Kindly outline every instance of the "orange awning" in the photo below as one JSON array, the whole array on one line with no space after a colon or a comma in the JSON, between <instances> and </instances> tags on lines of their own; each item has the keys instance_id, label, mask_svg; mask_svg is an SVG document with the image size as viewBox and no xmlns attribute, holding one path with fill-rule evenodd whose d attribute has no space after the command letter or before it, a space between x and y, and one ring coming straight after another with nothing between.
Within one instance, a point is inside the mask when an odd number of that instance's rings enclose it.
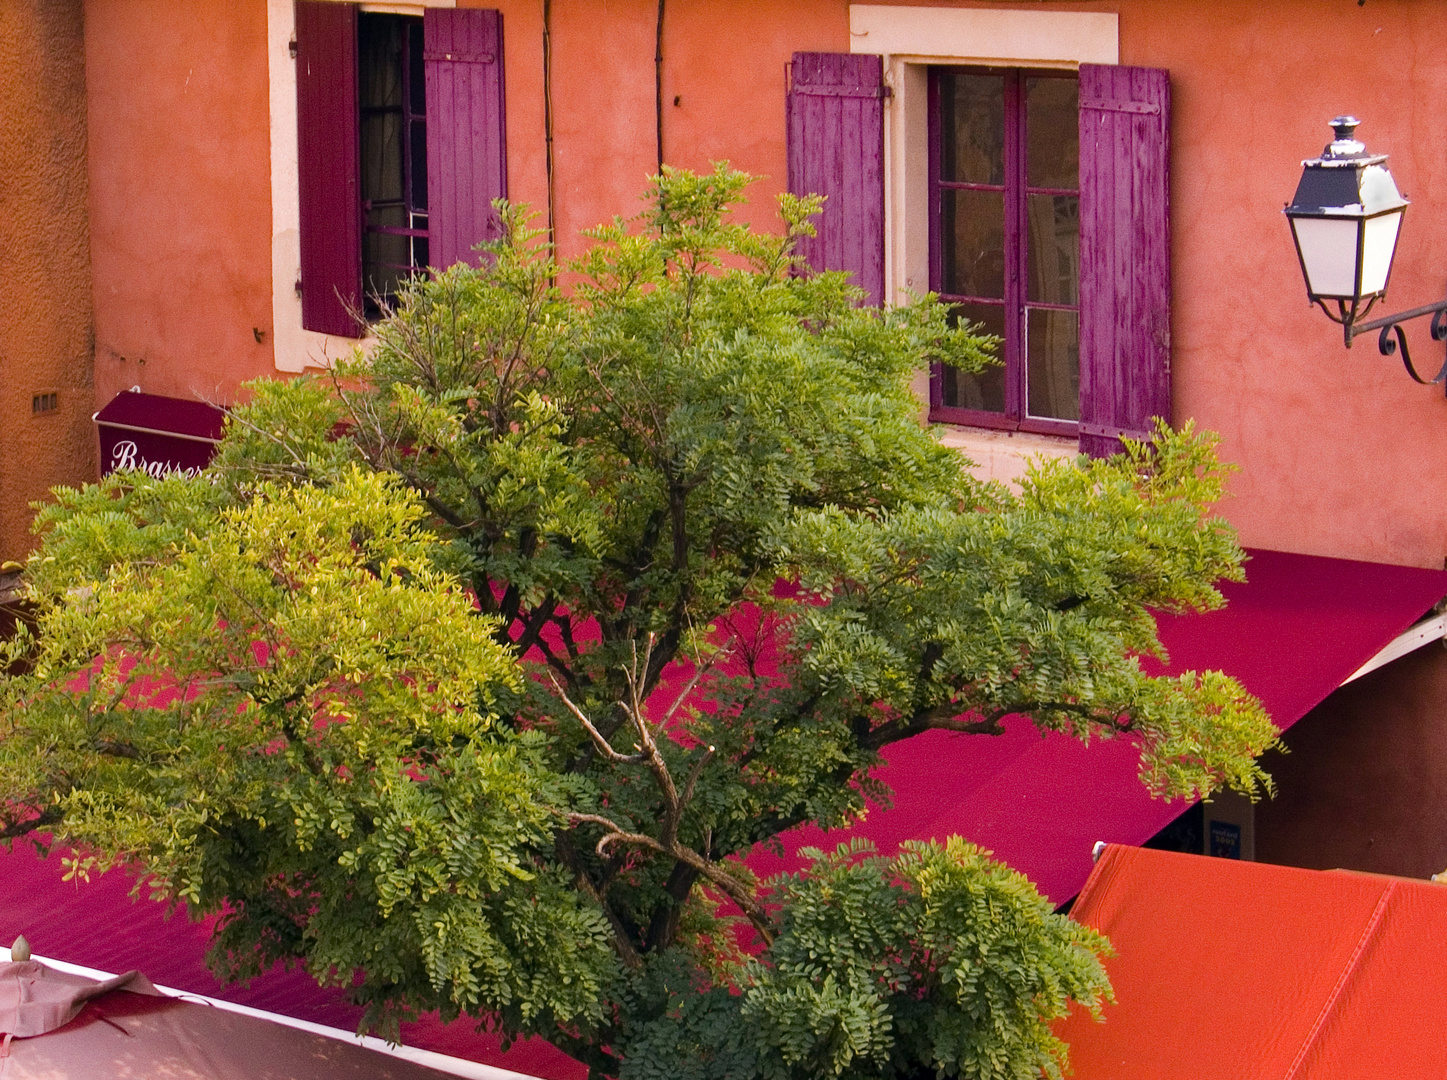
<instances>
[{"instance_id":1,"label":"orange awning","mask_svg":"<svg viewBox=\"0 0 1447 1080\"><path fill-rule=\"evenodd\" d=\"M1100 1025L1079 1014L1060 1025L1058 1032L1070 1045L1075 1080L1181 1080L1350 1080L1447 1075L1447 885L1344 871L1314 871L1111 845L1105 849L1073 908L1074 918L1107 934L1117 953L1106 965L1118 998Z\"/></svg>"}]
</instances>

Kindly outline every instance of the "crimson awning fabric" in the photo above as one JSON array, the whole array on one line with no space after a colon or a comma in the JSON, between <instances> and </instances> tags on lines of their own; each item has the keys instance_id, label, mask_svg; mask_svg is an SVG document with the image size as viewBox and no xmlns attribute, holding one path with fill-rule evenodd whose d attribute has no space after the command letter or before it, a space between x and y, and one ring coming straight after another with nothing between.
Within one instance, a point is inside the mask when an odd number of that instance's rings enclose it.
<instances>
[{"instance_id":1,"label":"crimson awning fabric","mask_svg":"<svg viewBox=\"0 0 1447 1080\"><path fill-rule=\"evenodd\" d=\"M1106 933L1116 953L1105 962L1117 996L1100 1025L1079 1011L1055 1029L1070 1047L1074 1080L1308 1080L1358 1080L1363 1077L1439 1077L1447 1073L1447 1024L1443 1024L1443 1003L1447 998L1447 885L1342 871L1315 871L1110 845L1105 850L1071 912L1081 922Z\"/></svg>"},{"instance_id":2,"label":"crimson awning fabric","mask_svg":"<svg viewBox=\"0 0 1447 1080\"><path fill-rule=\"evenodd\" d=\"M891 810L873 813L856 830L888 853L904 840L961 835L987 848L1035 882L1048 897L1061 904L1077 893L1091 870L1091 850L1096 840L1139 845L1171 822L1188 804L1151 799L1137 779L1138 753L1127 739L1085 745L1061 735L1042 737L1028 723L1013 717L1000 737L964 736L934 732L888 748L888 764L878 774L896 793ZM1223 585L1228 606L1216 612L1159 619L1160 635L1169 652L1168 672L1223 669L1261 699L1279 727L1288 728L1447 593L1447 572L1252 549L1245 583ZM844 836L803 828L792 835L793 845L833 846ZM750 863L763 873L796 865L796 859L759 856Z\"/></svg>"},{"instance_id":3,"label":"crimson awning fabric","mask_svg":"<svg viewBox=\"0 0 1447 1080\"><path fill-rule=\"evenodd\" d=\"M355 1031L362 1011L344 1002L339 990L321 988L304 971L277 969L245 986L219 984L204 965L212 921L193 922L162 904L130 898L131 880L119 871L91 876L90 882L64 882L58 856L43 860L21 841L9 853L0 852L0 943L7 943L23 932L37 953L102 971L144 970L157 984L347 1031ZM587 1069L540 1039L519 1044L504 1054L496 1037L475 1031L468 1021L444 1025L433 1015L402 1026L403 1044L550 1080L584 1080Z\"/></svg>"},{"instance_id":4,"label":"crimson awning fabric","mask_svg":"<svg viewBox=\"0 0 1447 1080\"><path fill-rule=\"evenodd\" d=\"M902 840L960 834L983 845L1036 882L1047 895L1061 903L1078 892L1091 869L1090 849L1096 840L1136 844L1151 836L1183 809L1183 804L1152 801L1136 779L1137 752L1126 740L1085 746L1061 737L1042 738L1025 724L1011 723L1004 737L928 735L891 748L880 776L896 790L893 809L873 812L856 830L889 852ZM1229 604L1224 611L1162 620L1162 635L1171 653L1170 670L1223 668L1261 698L1282 727L1290 725L1447 593L1447 573L1254 550L1246 584L1225 586ZM165 921L161 905L128 900L129 881L112 872L87 884L63 883L58 859L41 861L19 844L11 855L0 854L0 944L24 932L38 953L109 971L144 969L159 983L345 1029L354 1028L359 1013L300 972L275 972L244 987L219 987L202 964L209 928L177 918ZM495 1040L462 1023L446 1026L428 1019L403 1028L405 1043L554 1080L581 1080L587 1070L544 1043L521 1044L502 1056ZM832 846L844 837L801 828L789 836L788 851L808 843ZM760 854L750 862L762 874L798 864L797 857Z\"/></svg>"},{"instance_id":5,"label":"crimson awning fabric","mask_svg":"<svg viewBox=\"0 0 1447 1080\"><path fill-rule=\"evenodd\" d=\"M224 431L226 410L209 403L150 394L135 389L118 394L94 416L100 442L102 473L109 473L121 469L140 469L157 477L176 472L194 474L208 464Z\"/></svg>"}]
</instances>

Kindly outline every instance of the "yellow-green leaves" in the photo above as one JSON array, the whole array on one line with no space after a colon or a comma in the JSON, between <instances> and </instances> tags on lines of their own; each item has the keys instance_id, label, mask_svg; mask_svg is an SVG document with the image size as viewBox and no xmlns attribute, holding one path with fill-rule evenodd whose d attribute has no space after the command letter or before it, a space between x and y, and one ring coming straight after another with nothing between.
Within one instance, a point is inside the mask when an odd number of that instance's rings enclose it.
<instances>
[{"instance_id":1,"label":"yellow-green leaves","mask_svg":"<svg viewBox=\"0 0 1447 1080\"><path fill-rule=\"evenodd\" d=\"M362 992L385 1026L405 1007L593 1015L598 984L614 962L602 945L600 917L565 896L527 926L502 926L510 896L539 887L530 849L548 842L556 786L538 760L540 740L496 729L497 708L522 690L522 673L462 585L436 566L440 546L418 497L385 473L343 463L324 484L252 481L245 500L218 507L208 480L129 479L65 496L45 520L54 531L31 582L40 617L31 674L6 681L0 783L18 796L10 813L54 815L56 840L84 845L72 873L128 863L147 872L152 891L206 912L226 909L217 962L239 975L301 952L318 978L393 987L389 994ZM572 945L554 955L507 959L524 933L566 934ZM531 965L537 969L533 991L512 981ZM178 525L150 520L161 505L171 506ZM397 974L416 963L415 986Z\"/></svg>"}]
</instances>

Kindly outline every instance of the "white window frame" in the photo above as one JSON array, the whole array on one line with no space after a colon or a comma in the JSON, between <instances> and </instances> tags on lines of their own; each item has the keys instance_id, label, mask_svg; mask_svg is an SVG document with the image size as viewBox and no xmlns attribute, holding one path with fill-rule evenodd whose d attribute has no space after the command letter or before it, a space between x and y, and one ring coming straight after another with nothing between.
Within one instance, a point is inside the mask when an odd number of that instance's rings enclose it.
<instances>
[{"instance_id":1,"label":"white window frame","mask_svg":"<svg viewBox=\"0 0 1447 1080\"><path fill-rule=\"evenodd\" d=\"M300 275L299 204L296 62L290 53L295 31L295 0L267 0L272 218L271 257L274 367L279 371L298 374L307 369L324 369L359 346L367 349L375 339L368 337L360 340L313 332L302 327L301 299L295 288ZM362 11L420 16L429 7L454 8L457 0L416 0L410 3L360 3Z\"/></svg>"},{"instance_id":2,"label":"white window frame","mask_svg":"<svg viewBox=\"0 0 1447 1080\"><path fill-rule=\"evenodd\" d=\"M884 111L885 253L885 297L897 304L929 290L928 107L928 67L937 65L1021 67L1077 70L1082 63L1119 64L1119 17L1114 13L945 8L854 4L849 9L851 53L882 55L885 81L891 92ZM989 478L1013 481L1024 473L1026 457L1043 453L1052 456L1074 455L1074 439L952 427L945 430L944 442L964 450ZM929 399L929 372L918 373L914 389L926 406Z\"/></svg>"}]
</instances>

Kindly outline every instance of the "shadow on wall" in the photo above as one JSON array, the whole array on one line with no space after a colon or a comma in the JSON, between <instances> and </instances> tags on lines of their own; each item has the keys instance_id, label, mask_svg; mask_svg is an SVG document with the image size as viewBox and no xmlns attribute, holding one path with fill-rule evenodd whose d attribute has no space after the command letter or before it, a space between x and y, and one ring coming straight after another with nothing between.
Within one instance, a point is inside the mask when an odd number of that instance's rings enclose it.
<instances>
[{"instance_id":1,"label":"shadow on wall","mask_svg":"<svg viewBox=\"0 0 1447 1080\"><path fill-rule=\"evenodd\" d=\"M1262 763L1279 784L1276 799L1263 801L1256 809L1256 853L1259 861L1316 869L1340 868L1425 879L1447 867L1447 649L1434 642L1335 691L1283 736L1288 753L1271 753Z\"/></svg>"}]
</instances>

